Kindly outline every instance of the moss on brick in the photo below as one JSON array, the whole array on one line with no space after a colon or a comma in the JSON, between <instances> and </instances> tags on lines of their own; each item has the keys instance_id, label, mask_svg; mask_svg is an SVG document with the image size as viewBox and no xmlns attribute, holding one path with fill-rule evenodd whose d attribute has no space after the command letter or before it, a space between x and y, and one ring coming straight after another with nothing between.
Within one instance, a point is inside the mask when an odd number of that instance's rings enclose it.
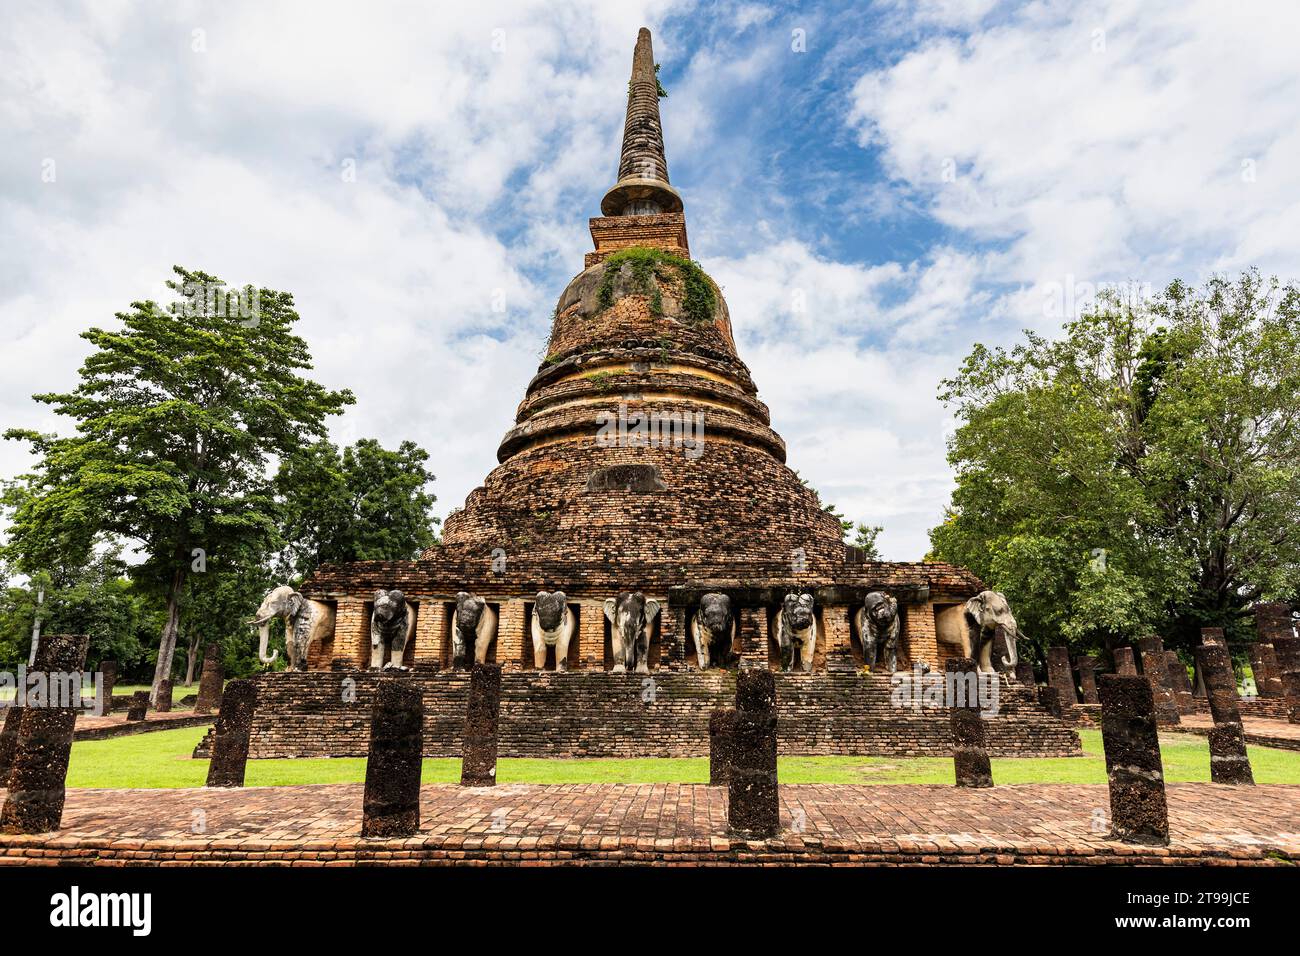
<instances>
[{"instance_id":1,"label":"moss on brick","mask_svg":"<svg viewBox=\"0 0 1300 956\"><path fill-rule=\"evenodd\" d=\"M624 265L631 265L632 286L635 292L649 297L651 313L657 317L662 315L662 295L658 281L672 281L671 271L683 284L682 310L685 318L691 325L703 325L713 320L717 305L717 300L712 284L698 263L655 248L631 247L612 254L604 262L605 269L597 293L597 302L602 311L615 304L614 281Z\"/></svg>"}]
</instances>

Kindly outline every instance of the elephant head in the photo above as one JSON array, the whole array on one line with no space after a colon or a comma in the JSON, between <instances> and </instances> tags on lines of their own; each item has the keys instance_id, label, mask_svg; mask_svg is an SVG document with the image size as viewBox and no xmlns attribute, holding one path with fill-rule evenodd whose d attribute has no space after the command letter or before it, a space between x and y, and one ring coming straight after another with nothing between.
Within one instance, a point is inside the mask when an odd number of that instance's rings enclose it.
<instances>
[{"instance_id":1,"label":"elephant head","mask_svg":"<svg viewBox=\"0 0 1300 956\"><path fill-rule=\"evenodd\" d=\"M1018 626L1003 593L987 590L966 601L965 611L971 654L977 658L980 671L1006 673L1013 671L1018 660L1017 650Z\"/></svg>"},{"instance_id":2,"label":"elephant head","mask_svg":"<svg viewBox=\"0 0 1300 956\"><path fill-rule=\"evenodd\" d=\"M814 620L814 600L811 594L800 594L792 593L786 595L783 601L782 610L783 617L790 630L795 632L807 630L812 624Z\"/></svg>"},{"instance_id":3,"label":"elephant head","mask_svg":"<svg viewBox=\"0 0 1300 956\"><path fill-rule=\"evenodd\" d=\"M479 625L486 608L486 601L482 598L463 591L457 592L453 640L453 667L466 668L470 666L470 657L476 647Z\"/></svg>"},{"instance_id":4,"label":"elephant head","mask_svg":"<svg viewBox=\"0 0 1300 956\"><path fill-rule=\"evenodd\" d=\"M538 592L535 598L534 610L539 628L545 634L555 634L564 622L567 605L567 597L564 591L548 592Z\"/></svg>"},{"instance_id":5,"label":"elephant head","mask_svg":"<svg viewBox=\"0 0 1300 956\"><path fill-rule=\"evenodd\" d=\"M695 638L698 664L701 669L708 669L711 664L725 665L731 649L732 639L732 611L729 596L719 593L707 593L701 596L694 622Z\"/></svg>"},{"instance_id":6,"label":"elephant head","mask_svg":"<svg viewBox=\"0 0 1300 956\"><path fill-rule=\"evenodd\" d=\"M611 640L614 658L613 672L623 672L630 667L641 673L649 673L648 657L649 647L648 628L659 613L660 607L658 601L647 599L642 592L621 592L618 597L605 600L604 612L611 625Z\"/></svg>"},{"instance_id":7,"label":"elephant head","mask_svg":"<svg viewBox=\"0 0 1300 956\"><path fill-rule=\"evenodd\" d=\"M278 657L278 651L273 651L268 657L269 624L272 619L279 618L284 619L286 626L286 640L292 640L293 631L296 620L306 609L306 598L289 586L285 585L274 589L266 595L250 624L257 627L259 638L258 659L265 664L272 664Z\"/></svg>"},{"instance_id":8,"label":"elephant head","mask_svg":"<svg viewBox=\"0 0 1300 956\"><path fill-rule=\"evenodd\" d=\"M407 607L403 592L395 589L391 591L377 590L374 595L373 618L383 628L389 627L396 621L406 615Z\"/></svg>"}]
</instances>

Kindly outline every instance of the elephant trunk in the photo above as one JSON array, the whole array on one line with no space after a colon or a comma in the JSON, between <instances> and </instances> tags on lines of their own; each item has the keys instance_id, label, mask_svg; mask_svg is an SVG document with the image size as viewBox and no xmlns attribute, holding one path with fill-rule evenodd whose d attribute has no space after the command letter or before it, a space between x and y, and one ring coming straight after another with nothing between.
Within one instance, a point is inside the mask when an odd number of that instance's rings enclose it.
<instances>
[{"instance_id":1,"label":"elephant trunk","mask_svg":"<svg viewBox=\"0 0 1300 956\"><path fill-rule=\"evenodd\" d=\"M258 654L259 660L264 664L272 664L278 657L278 650L272 651L268 657L267 652L267 648L269 637L269 618L261 621L258 626L259 641Z\"/></svg>"}]
</instances>

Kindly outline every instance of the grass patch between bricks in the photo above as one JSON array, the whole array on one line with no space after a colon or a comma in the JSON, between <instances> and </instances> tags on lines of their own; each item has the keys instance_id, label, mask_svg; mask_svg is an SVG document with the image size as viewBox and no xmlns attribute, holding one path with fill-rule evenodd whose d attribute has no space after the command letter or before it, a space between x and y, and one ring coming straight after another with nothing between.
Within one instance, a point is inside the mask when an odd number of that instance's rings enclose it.
<instances>
[{"instance_id":1,"label":"grass patch between bricks","mask_svg":"<svg viewBox=\"0 0 1300 956\"><path fill-rule=\"evenodd\" d=\"M69 787L140 788L171 788L203 786L209 761L191 759L190 753L206 732L206 727L191 727L74 744L68 775ZM707 783L708 759L700 758L586 759L501 758L497 776L500 783ZM951 758L831 757L780 757L779 781L789 784L954 784L953 764ZM993 777L997 784L1056 783L1106 783L1099 730L1080 730L1085 756L1069 758L1009 758L992 760ZM249 760L246 782L250 787L364 782L365 758ZM1206 738L1184 734L1161 734L1166 779L1170 782L1209 782L1209 756ZM1252 746L1249 751L1257 783L1300 784L1300 753ZM428 758L423 763L423 783L458 783L460 761L455 758Z\"/></svg>"}]
</instances>

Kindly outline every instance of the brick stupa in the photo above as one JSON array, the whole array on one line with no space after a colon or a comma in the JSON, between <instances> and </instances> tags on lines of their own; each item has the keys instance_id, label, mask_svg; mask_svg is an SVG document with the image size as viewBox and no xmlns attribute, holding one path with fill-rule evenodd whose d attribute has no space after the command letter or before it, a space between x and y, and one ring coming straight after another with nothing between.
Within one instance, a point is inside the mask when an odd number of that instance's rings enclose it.
<instances>
[{"instance_id":1,"label":"brick stupa","mask_svg":"<svg viewBox=\"0 0 1300 956\"><path fill-rule=\"evenodd\" d=\"M781 706L796 706L785 680L804 681L810 716L781 725L809 736L802 744L783 740L785 752L949 752L947 714L937 712L928 730L900 732L888 710L888 675L861 673L861 646L853 620L868 591L885 590L900 603L899 669L923 661L941 673L945 658L965 656L961 604L984 587L968 570L937 562L869 562L843 541L840 525L786 463L786 449L737 350L728 309L718 286L691 261L682 198L669 182L650 32L642 28L636 43L617 178L589 225L595 248L558 300L546 354L497 450L499 464L444 523L442 542L415 560L324 566L301 586L303 595L335 607L334 633L310 645L308 673L265 675L268 735L254 744L262 756L365 753L364 720L319 714L337 705L334 679L316 686L315 672L352 673L363 699L370 683L370 615L375 589L402 589L416 621L402 659L425 684L427 752L456 754L468 677L452 667L451 638L457 592L483 597L499 620L486 660L502 665L502 754L649 754L707 753L709 712L732 697L736 665L777 667L776 612L790 591L814 595L819 630L812 674L782 676ZM613 673L605 599L639 590L663 607L650 630L649 664L658 682L680 680L682 694L646 707L640 675ZM538 674L529 633L534 594L564 590L577 623L566 674ZM699 672L690 627L702 594L727 593L736 614L731 669ZM1078 737L1039 708L1025 689L1021 735L993 733L994 753L1077 753ZM611 716L604 736L591 728L603 713Z\"/></svg>"}]
</instances>

